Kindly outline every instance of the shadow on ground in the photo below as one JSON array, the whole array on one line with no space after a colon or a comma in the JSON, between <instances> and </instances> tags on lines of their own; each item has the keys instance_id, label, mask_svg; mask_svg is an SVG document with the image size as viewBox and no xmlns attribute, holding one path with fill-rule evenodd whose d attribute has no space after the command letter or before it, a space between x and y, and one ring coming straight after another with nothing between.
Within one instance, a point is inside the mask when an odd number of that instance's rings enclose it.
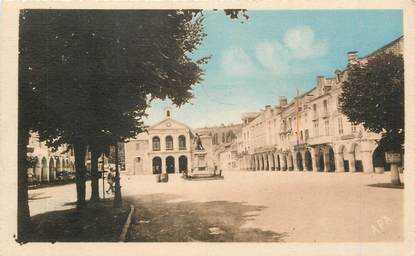
<instances>
[{"instance_id":1,"label":"shadow on ground","mask_svg":"<svg viewBox=\"0 0 415 256\"><path fill-rule=\"evenodd\" d=\"M31 195L29 195L28 199L29 201L36 200L51 198L51 196L40 196L44 194L45 193L34 193Z\"/></svg>"},{"instance_id":2,"label":"shadow on ground","mask_svg":"<svg viewBox=\"0 0 415 256\"><path fill-rule=\"evenodd\" d=\"M391 183L378 183L374 184L370 184L367 186L372 187L386 188L399 189L404 189L404 183L403 183L400 185L395 185Z\"/></svg>"},{"instance_id":3,"label":"shadow on ground","mask_svg":"<svg viewBox=\"0 0 415 256\"><path fill-rule=\"evenodd\" d=\"M173 201L178 198L177 196L164 194L152 194L150 195L142 195L137 198L127 198L136 205L127 239L130 242L189 242L193 241L206 242L280 242L288 235L285 233L277 233L254 228L241 228L246 222L259 214L265 207L261 206L249 205L240 202L218 201L203 202L185 201Z\"/></svg>"},{"instance_id":4,"label":"shadow on ground","mask_svg":"<svg viewBox=\"0 0 415 256\"><path fill-rule=\"evenodd\" d=\"M113 242L117 241L129 212L129 205L126 201L121 209L114 209L112 206L112 200L103 200L98 203L88 203L86 208L79 210L73 208L68 210L54 211L36 215L31 217L32 227L33 230L24 234L24 242L96 242L100 241L105 242Z\"/></svg>"}]
</instances>

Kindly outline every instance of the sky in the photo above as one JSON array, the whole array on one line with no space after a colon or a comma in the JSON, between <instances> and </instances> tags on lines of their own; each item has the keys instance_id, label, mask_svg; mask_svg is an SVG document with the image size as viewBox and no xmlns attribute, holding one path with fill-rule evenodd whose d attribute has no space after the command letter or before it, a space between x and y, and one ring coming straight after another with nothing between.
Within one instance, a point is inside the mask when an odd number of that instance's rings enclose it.
<instances>
[{"instance_id":1,"label":"sky","mask_svg":"<svg viewBox=\"0 0 415 256\"><path fill-rule=\"evenodd\" d=\"M194 99L180 108L172 106L170 101L154 101L147 112L149 116L145 123L151 125L163 119L163 109L167 106L173 107L173 118L194 128L242 122L240 118L243 112L258 111L266 105L277 105L279 96L286 96L290 100L295 96L297 88L302 93L314 87L318 75L332 77L336 69L343 70L347 65L347 51L358 51L361 58L399 37L403 34L402 10L320 10L298 11L248 11L249 19L243 23L239 20L232 20L220 12L206 11L205 26L206 38L193 57L211 56L209 63L204 66L205 72L202 82L194 87Z\"/></svg>"}]
</instances>

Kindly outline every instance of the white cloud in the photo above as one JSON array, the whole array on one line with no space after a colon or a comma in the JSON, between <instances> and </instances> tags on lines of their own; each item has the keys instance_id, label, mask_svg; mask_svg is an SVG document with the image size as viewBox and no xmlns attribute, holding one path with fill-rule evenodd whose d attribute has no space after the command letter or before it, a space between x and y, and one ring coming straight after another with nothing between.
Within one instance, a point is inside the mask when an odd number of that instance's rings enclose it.
<instances>
[{"instance_id":1,"label":"white cloud","mask_svg":"<svg viewBox=\"0 0 415 256\"><path fill-rule=\"evenodd\" d=\"M284 44L290 51L293 57L300 59L304 59L322 56L327 53L327 46L324 42L320 40L316 40L313 30L307 26L301 26L288 30L284 37Z\"/></svg>"},{"instance_id":2,"label":"white cloud","mask_svg":"<svg viewBox=\"0 0 415 256\"><path fill-rule=\"evenodd\" d=\"M291 58L289 53L287 49L277 41L273 42L266 41L260 43L256 45L256 57L258 61L262 66L266 70L277 76L284 75L289 71L289 67L288 63Z\"/></svg>"},{"instance_id":3,"label":"white cloud","mask_svg":"<svg viewBox=\"0 0 415 256\"><path fill-rule=\"evenodd\" d=\"M227 75L234 76L248 76L254 73L255 69L251 59L243 49L238 47L228 48L223 54L222 59L222 66L224 71Z\"/></svg>"}]
</instances>

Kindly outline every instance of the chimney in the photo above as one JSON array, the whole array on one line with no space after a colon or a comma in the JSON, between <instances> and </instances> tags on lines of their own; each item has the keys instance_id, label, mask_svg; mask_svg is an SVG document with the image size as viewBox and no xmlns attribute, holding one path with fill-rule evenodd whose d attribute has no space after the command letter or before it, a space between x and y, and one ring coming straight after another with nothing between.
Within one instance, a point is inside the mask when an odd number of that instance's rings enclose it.
<instances>
[{"instance_id":1,"label":"chimney","mask_svg":"<svg viewBox=\"0 0 415 256\"><path fill-rule=\"evenodd\" d=\"M279 105L280 107L285 106L286 106L288 102L287 103L287 98L284 96L280 96L279 99Z\"/></svg>"},{"instance_id":2,"label":"chimney","mask_svg":"<svg viewBox=\"0 0 415 256\"><path fill-rule=\"evenodd\" d=\"M317 76L317 86L323 86L324 84L325 77L323 76Z\"/></svg>"},{"instance_id":3,"label":"chimney","mask_svg":"<svg viewBox=\"0 0 415 256\"><path fill-rule=\"evenodd\" d=\"M358 59L358 51L350 51L347 53L348 57L348 65L352 65L357 63Z\"/></svg>"}]
</instances>

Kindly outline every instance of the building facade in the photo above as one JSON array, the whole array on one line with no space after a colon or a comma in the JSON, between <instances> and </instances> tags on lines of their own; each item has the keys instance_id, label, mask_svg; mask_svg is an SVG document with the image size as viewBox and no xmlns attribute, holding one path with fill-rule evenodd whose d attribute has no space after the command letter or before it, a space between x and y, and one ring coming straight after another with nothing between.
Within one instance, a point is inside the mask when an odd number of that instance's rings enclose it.
<instances>
[{"instance_id":1,"label":"building facade","mask_svg":"<svg viewBox=\"0 0 415 256\"><path fill-rule=\"evenodd\" d=\"M37 134L32 132L29 139L29 143L27 147L27 152L28 158L32 161L29 161L28 175L32 176L36 180L43 183L50 182L56 180L58 173L63 171L70 172L75 172L74 158L72 149L68 151L66 146L59 147L57 151L53 151L51 148L47 147L44 142L40 142Z\"/></svg>"},{"instance_id":2,"label":"building facade","mask_svg":"<svg viewBox=\"0 0 415 256\"><path fill-rule=\"evenodd\" d=\"M177 121L172 118L172 111L169 107L164 110L164 119L158 123L148 128L147 132L139 134L136 138L125 143L125 162L127 172L132 175L143 174L175 173L179 173L190 170L192 167L191 155L192 149L192 141L194 137L190 127Z\"/></svg>"},{"instance_id":3,"label":"building facade","mask_svg":"<svg viewBox=\"0 0 415 256\"><path fill-rule=\"evenodd\" d=\"M376 141L380 139L380 135L368 132L360 125L352 125L346 116L338 111L338 100L341 93L343 84L347 77L348 68L342 71L337 70L334 77L328 78L318 75L315 87L307 92L297 96L289 103L285 97L280 97L278 105L274 107L268 105L262 110L257 113L249 113L242 116L243 126L241 136L238 141L239 166L245 170L265 170L339 172L363 172L372 173L375 169L381 173L383 166L374 166L373 159L384 159L384 153L377 149ZM370 58L381 52L392 52L396 54L402 54L403 48L403 38L401 37L363 58L359 58L357 52L348 52L348 64L352 64L357 62L364 63Z\"/></svg>"}]
</instances>

